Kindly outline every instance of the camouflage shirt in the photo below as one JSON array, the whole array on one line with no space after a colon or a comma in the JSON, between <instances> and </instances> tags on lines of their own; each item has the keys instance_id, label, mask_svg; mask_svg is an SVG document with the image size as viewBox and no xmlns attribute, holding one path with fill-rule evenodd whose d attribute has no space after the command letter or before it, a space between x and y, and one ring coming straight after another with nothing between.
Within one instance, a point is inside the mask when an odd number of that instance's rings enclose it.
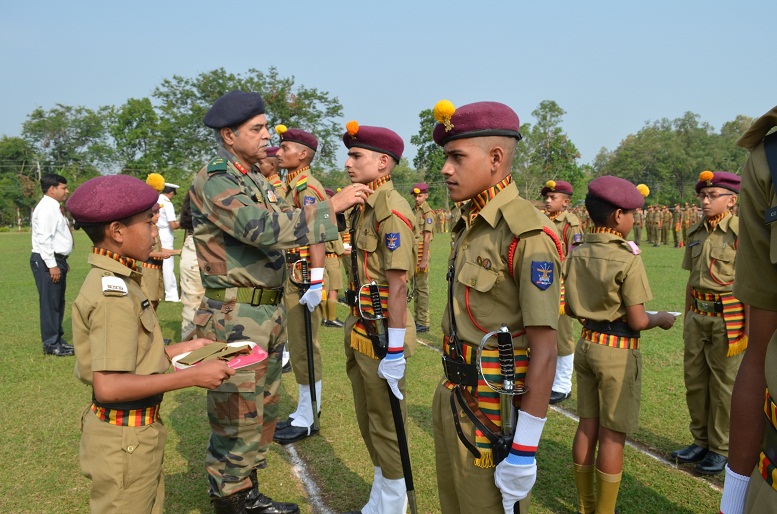
<instances>
[{"instance_id":1,"label":"camouflage shirt","mask_svg":"<svg viewBox=\"0 0 777 514\"><path fill-rule=\"evenodd\" d=\"M253 173L249 175L231 153L221 148L217 156L197 173L190 191L195 245L204 288L253 287L279 288L283 286L286 272L284 255L281 250L302 244L321 243L338 238L336 218L331 202L322 202L294 210L278 197L273 187L259 174Z\"/></svg>"}]
</instances>

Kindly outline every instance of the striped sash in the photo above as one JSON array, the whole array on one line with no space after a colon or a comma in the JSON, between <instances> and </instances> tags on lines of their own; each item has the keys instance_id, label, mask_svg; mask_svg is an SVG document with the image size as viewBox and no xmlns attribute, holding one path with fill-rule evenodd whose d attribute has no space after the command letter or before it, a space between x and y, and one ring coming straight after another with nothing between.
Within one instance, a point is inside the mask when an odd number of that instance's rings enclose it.
<instances>
[{"instance_id":1,"label":"striped sash","mask_svg":"<svg viewBox=\"0 0 777 514\"><path fill-rule=\"evenodd\" d=\"M92 404L91 409L101 421L118 426L127 426L132 427L148 425L155 422L159 419L160 403L146 408L136 409L109 409Z\"/></svg>"},{"instance_id":2,"label":"striped sash","mask_svg":"<svg viewBox=\"0 0 777 514\"><path fill-rule=\"evenodd\" d=\"M700 301L719 302L723 305L723 313L712 313L698 310L691 304L691 309L697 314L709 316L722 317L724 321L726 328L729 347L728 346L727 357L735 356L743 352L748 347L748 339L744 332L744 305L734 297L732 293L725 293L719 294L702 292L692 289L691 293L693 297Z\"/></svg>"}]
</instances>

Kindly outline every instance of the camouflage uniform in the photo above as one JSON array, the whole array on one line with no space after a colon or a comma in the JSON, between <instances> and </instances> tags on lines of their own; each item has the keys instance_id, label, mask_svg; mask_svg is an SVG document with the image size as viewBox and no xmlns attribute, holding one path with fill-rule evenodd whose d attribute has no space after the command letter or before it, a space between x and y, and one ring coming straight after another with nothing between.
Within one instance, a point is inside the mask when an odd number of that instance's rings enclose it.
<instances>
[{"instance_id":1,"label":"camouflage uniform","mask_svg":"<svg viewBox=\"0 0 777 514\"><path fill-rule=\"evenodd\" d=\"M291 212L268 183L257 176L251 178L230 152L220 148L218 155L195 176L191 191L194 238L205 294L195 320L197 335L225 341L252 340L270 353L267 363L254 370L238 372L220 387L208 392L207 406L211 432L206 458L211 496L224 497L251 487L250 472L262 464L261 458L272 440L278 409L281 367L280 362L286 311L279 300L286 273L283 249L294 245L324 242L337 238L336 218L330 203L321 203ZM246 293L253 297L254 303L244 303Z\"/></svg>"}]
</instances>

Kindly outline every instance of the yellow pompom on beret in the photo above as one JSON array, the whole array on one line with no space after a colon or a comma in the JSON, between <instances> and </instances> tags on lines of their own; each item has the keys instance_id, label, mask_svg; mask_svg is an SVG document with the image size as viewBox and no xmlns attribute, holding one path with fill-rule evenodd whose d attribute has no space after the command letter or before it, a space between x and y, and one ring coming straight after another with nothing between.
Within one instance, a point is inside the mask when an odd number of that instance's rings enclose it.
<instances>
[{"instance_id":1,"label":"yellow pompom on beret","mask_svg":"<svg viewBox=\"0 0 777 514\"><path fill-rule=\"evenodd\" d=\"M453 124L451 123L451 119L456 110L451 101L443 99L439 101L435 106L433 112L435 120L439 123L445 125L445 131L448 132L454 128Z\"/></svg>"},{"instance_id":2,"label":"yellow pompom on beret","mask_svg":"<svg viewBox=\"0 0 777 514\"><path fill-rule=\"evenodd\" d=\"M649 187L645 184L640 184L636 186L638 191L642 194L643 198L649 196L650 192Z\"/></svg>"},{"instance_id":3,"label":"yellow pompom on beret","mask_svg":"<svg viewBox=\"0 0 777 514\"><path fill-rule=\"evenodd\" d=\"M704 182L706 182L708 186L711 186L714 178L714 173L711 171L707 170L702 172L701 172L699 176L699 181Z\"/></svg>"},{"instance_id":4,"label":"yellow pompom on beret","mask_svg":"<svg viewBox=\"0 0 777 514\"><path fill-rule=\"evenodd\" d=\"M160 192L164 189L165 185L165 179L161 174L157 173L150 173L146 179L146 183L158 192Z\"/></svg>"},{"instance_id":5,"label":"yellow pompom on beret","mask_svg":"<svg viewBox=\"0 0 777 514\"><path fill-rule=\"evenodd\" d=\"M551 191L555 190L556 184L557 183L553 180L548 180L546 183L546 187L548 187Z\"/></svg>"},{"instance_id":6,"label":"yellow pompom on beret","mask_svg":"<svg viewBox=\"0 0 777 514\"><path fill-rule=\"evenodd\" d=\"M346 123L346 129L347 133L352 137L355 137L358 132L359 128L359 125L357 121L353 120L352 120Z\"/></svg>"},{"instance_id":7,"label":"yellow pompom on beret","mask_svg":"<svg viewBox=\"0 0 777 514\"><path fill-rule=\"evenodd\" d=\"M275 129L276 134L281 135L283 135L288 129L285 125L281 124L280 124L276 126Z\"/></svg>"}]
</instances>

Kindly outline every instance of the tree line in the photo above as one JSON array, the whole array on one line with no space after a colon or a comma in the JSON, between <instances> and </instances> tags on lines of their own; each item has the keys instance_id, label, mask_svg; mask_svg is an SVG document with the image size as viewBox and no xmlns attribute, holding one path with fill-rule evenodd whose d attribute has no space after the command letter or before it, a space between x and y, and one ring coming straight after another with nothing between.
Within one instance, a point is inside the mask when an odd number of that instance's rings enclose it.
<instances>
[{"instance_id":1,"label":"tree line","mask_svg":"<svg viewBox=\"0 0 777 514\"><path fill-rule=\"evenodd\" d=\"M202 124L204 114L218 97L233 89L261 92L266 105L269 128L280 124L305 129L319 138L319 150L312 166L324 185L335 189L350 183L347 175L336 160L343 127L343 107L339 99L328 92L296 83L294 76L282 77L272 66L266 72L255 69L236 74L220 68L191 77L173 76L155 87L150 97L128 99L123 105L91 108L58 104L48 109L36 108L23 123L20 137L0 137L0 226L15 224L18 208L25 220L41 195L37 181L42 173L59 173L68 179L71 191L86 180L104 173L124 173L144 179L149 172L163 173L167 180L188 187L194 174L213 154L216 140L213 131ZM554 100L543 100L531 114L535 122L521 125L522 138L512 166L513 177L524 198L536 199L543 184L549 179L570 181L582 194L589 180L604 174L618 175L638 183L646 183L651 189L652 202L692 201L697 174L706 169L738 172L748 155L734 143L754 120L741 114L717 131L691 111L674 120L649 121L635 134L627 134L615 150L602 149L591 164L581 164L579 151L563 129L564 110ZM395 170L393 179L402 193L408 193L412 183L424 180L430 184L430 203L436 208L448 206L447 192L440 173L445 157L431 137L435 122L431 108L418 114L418 131L409 141L418 150L412 164L405 158ZM583 195L579 193L573 201L581 203ZM279 144L273 132L273 144Z\"/></svg>"}]
</instances>

